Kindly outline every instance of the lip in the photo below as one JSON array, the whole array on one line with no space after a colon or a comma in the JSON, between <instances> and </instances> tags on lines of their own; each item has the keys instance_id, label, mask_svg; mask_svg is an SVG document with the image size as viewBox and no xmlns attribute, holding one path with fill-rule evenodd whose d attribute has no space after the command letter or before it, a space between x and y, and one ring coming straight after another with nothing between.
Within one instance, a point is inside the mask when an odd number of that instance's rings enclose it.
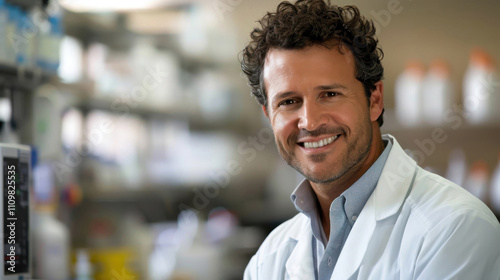
<instances>
[{"instance_id":1,"label":"lip","mask_svg":"<svg viewBox=\"0 0 500 280\"><path fill-rule=\"evenodd\" d=\"M319 148L307 148L302 146L297 143L297 145L303 152L307 154L311 154L322 153L335 146L336 142L344 135L342 134L335 134L340 136L338 136L333 142L329 144ZM330 137L335 135L329 135L325 137L324 136L320 137L310 138L305 138L297 142L314 142L329 138Z\"/></svg>"}]
</instances>

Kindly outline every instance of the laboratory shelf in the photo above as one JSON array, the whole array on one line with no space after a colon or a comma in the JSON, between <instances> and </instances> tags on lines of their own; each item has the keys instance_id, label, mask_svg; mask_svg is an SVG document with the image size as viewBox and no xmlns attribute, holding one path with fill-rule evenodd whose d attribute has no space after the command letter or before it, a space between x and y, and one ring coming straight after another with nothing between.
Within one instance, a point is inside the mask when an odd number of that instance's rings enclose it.
<instances>
[{"instance_id":1,"label":"laboratory shelf","mask_svg":"<svg viewBox=\"0 0 500 280\"><path fill-rule=\"evenodd\" d=\"M40 7L42 8L47 7L50 0L7 0L5 1L13 5L19 6L25 9L30 9L34 7Z\"/></svg>"},{"instance_id":2,"label":"laboratory shelf","mask_svg":"<svg viewBox=\"0 0 500 280\"><path fill-rule=\"evenodd\" d=\"M186 105L181 105L171 106L163 108L159 107L150 107L145 105L131 106L123 103L117 104L118 98L99 98L81 97L70 106L80 109L84 112L88 112L94 110L99 110L120 115L135 115L147 119L181 120L187 122L191 131L205 132L220 131L227 131L235 133L238 135L248 135L252 128L249 122L244 121L242 118L229 117L216 120L210 120L200 114L196 108L190 108ZM86 90L81 89L79 91L93 92L91 88ZM73 85L73 89L77 88Z\"/></svg>"},{"instance_id":3,"label":"laboratory shelf","mask_svg":"<svg viewBox=\"0 0 500 280\"><path fill-rule=\"evenodd\" d=\"M47 72L39 68L34 68L14 65L6 63L0 63L0 85L13 87L26 90L28 91L33 89L41 83L55 78L55 75Z\"/></svg>"},{"instance_id":4,"label":"laboratory shelf","mask_svg":"<svg viewBox=\"0 0 500 280\"><path fill-rule=\"evenodd\" d=\"M490 168L494 168L498 162L498 155L500 151L500 120L475 125L468 123L463 117L459 122L457 118L454 123L447 123L437 126L421 126L409 128L398 126L382 126L381 130L383 134L390 134L396 137L400 145L404 148L418 153L419 157L423 159L418 163L424 167L429 166L438 169L443 175L448 165L449 155L453 150L460 149L464 151L468 165L476 161L484 161Z\"/></svg>"}]
</instances>

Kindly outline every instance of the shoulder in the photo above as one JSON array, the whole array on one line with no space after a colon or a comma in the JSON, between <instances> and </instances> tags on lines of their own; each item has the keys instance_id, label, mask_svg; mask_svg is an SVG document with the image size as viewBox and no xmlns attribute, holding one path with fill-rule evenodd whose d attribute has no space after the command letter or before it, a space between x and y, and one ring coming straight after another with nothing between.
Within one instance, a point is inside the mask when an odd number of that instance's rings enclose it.
<instances>
[{"instance_id":1,"label":"shoulder","mask_svg":"<svg viewBox=\"0 0 500 280\"><path fill-rule=\"evenodd\" d=\"M500 225L497 219L485 204L461 187L435 174L426 171L419 168L413 187L407 199L407 210L410 209L411 229L412 235L419 240L413 239L412 244L419 244L416 249L416 260L414 273L420 279L449 279L451 275L461 279L498 279L500 273L497 269L500 264Z\"/></svg>"},{"instance_id":2,"label":"shoulder","mask_svg":"<svg viewBox=\"0 0 500 280\"><path fill-rule=\"evenodd\" d=\"M459 223L468 220L470 226L481 225L489 227L500 234L500 225L492 212L486 205L463 188L448 180L440 176L417 167L418 171L411 191L407 199L407 203L411 206L412 210L424 227L426 232L444 223L461 224Z\"/></svg>"}]
</instances>

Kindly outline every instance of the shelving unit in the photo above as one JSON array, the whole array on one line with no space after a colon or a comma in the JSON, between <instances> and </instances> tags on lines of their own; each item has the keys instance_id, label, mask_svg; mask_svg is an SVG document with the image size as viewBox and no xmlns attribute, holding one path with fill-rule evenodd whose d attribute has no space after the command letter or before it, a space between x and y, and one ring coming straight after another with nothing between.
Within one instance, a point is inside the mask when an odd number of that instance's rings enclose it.
<instances>
[{"instance_id":1,"label":"shelving unit","mask_svg":"<svg viewBox=\"0 0 500 280\"><path fill-rule=\"evenodd\" d=\"M25 9L27 9L38 6L39 7L44 8L48 6L50 0L6 0L6 2L7 2L14 5L19 6Z\"/></svg>"},{"instance_id":2,"label":"shelving unit","mask_svg":"<svg viewBox=\"0 0 500 280\"><path fill-rule=\"evenodd\" d=\"M127 106L125 111L123 108L119 109L116 108L115 99L98 99L86 97L82 97L69 106L79 109L83 112L88 112L94 110L99 110L120 115L125 114L133 116L138 116L144 119L171 120L179 120L187 122L191 131L201 132L220 131L229 131L241 135L247 135L251 128L249 124L240 119L231 118L227 118L217 122L212 122L207 120L194 108L186 108L182 106L163 108L157 108L144 106L140 106L135 107Z\"/></svg>"},{"instance_id":3,"label":"shelving unit","mask_svg":"<svg viewBox=\"0 0 500 280\"><path fill-rule=\"evenodd\" d=\"M460 115L460 122L448 123L433 127L428 125L424 125L410 128L402 126L396 123L393 115L390 110L385 118L387 121L381 129L383 133L394 135L403 148L421 152L424 157L421 165L435 168L441 172L445 172L448 164L449 154L455 149L461 149L465 152L468 163L480 160L485 161L492 170L498 163L498 155L500 151L500 120L493 120L487 123L476 125L469 124L465 118ZM438 141L433 140L433 133L439 133ZM436 128L440 132L435 132Z\"/></svg>"},{"instance_id":4,"label":"shelving unit","mask_svg":"<svg viewBox=\"0 0 500 280\"><path fill-rule=\"evenodd\" d=\"M31 66L11 64L4 61L0 61L0 86L7 87L26 92L31 92L42 83L51 80L57 80L57 73L52 73L37 67ZM26 30L16 30L17 35L23 37L23 40L35 40L34 35L39 36L39 26L36 26L35 22L38 22L28 13L35 8L40 8L43 14L42 17L49 17L46 13L50 0L5 0L7 3L24 10L23 14L28 17L23 19L31 22L22 24L29 24L30 32L33 33L28 36L25 34ZM24 26L22 28L26 29L29 27ZM34 46L34 48L38 48L40 46ZM36 28L34 31L30 29ZM27 45L27 42L22 43ZM40 15L34 16L39 17Z\"/></svg>"},{"instance_id":5,"label":"shelving unit","mask_svg":"<svg viewBox=\"0 0 500 280\"><path fill-rule=\"evenodd\" d=\"M54 74L48 73L38 68L29 68L22 66L17 66L4 63L0 63L0 85L6 86L13 87L26 91L30 91L32 90L41 83L52 79L56 79Z\"/></svg>"},{"instance_id":6,"label":"shelving unit","mask_svg":"<svg viewBox=\"0 0 500 280\"><path fill-rule=\"evenodd\" d=\"M153 108L139 105L135 107L127 106L123 104L119 104L121 107L115 108L116 105L115 102L118 98L112 99L113 98L106 99L100 98L100 99L84 97L79 100L74 104L72 106L86 112L93 110L99 110L106 111L112 113L123 114L126 112L129 114L149 118L172 119L187 119L190 113L185 110L181 110L177 107L163 108ZM125 107L125 111L122 107Z\"/></svg>"},{"instance_id":7,"label":"shelving unit","mask_svg":"<svg viewBox=\"0 0 500 280\"><path fill-rule=\"evenodd\" d=\"M31 106L33 98L33 93L37 87L46 82L51 81L57 81L57 76L53 74L44 71L38 68L27 68L27 67L11 65L6 63L0 63L0 96L4 96L10 98L12 103L12 124L15 125L21 143L29 145L33 144L33 136L32 125L34 122Z\"/></svg>"}]
</instances>

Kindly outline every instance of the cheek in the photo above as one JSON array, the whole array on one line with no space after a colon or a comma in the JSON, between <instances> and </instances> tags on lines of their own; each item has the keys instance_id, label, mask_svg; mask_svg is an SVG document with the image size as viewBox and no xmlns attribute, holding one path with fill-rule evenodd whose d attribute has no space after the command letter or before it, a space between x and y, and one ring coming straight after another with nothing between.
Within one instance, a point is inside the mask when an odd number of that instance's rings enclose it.
<instances>
[{"instance_id":1,"label":"cheek","mask_svg":"<svg viewBox=\"0 0 500 280\"><path fill-rule=\"evenodd\" d=\"M293 121L293 118L291 118L282 114L278 114L273 118L272 125L275 136L278 141L285 142L288 138L293 132L293 131L297 129L296 122Z\"/></svg>"},{"instance_id":2,"label":"cheek","mask_svg":"<svg viewBox=\"0 0 500 280\"><path fill-rule=\"evenodd\" d=\"M349 103L344 106L343 106L336 111L336 115L341 119L347 124L351 124L360 122L361 121L365 121L366 118L370 118L370 114L369 109L367 105L362 103Z\"/></svg>"},{"instance_id":3,"label":"cheek","mask_svg":"<svg viewBox=\"0 0 500 280\"><path fill-rule=\"evenodd\" d=\"M358 113L358 109L355 107L351 106L348 104L344 104L341 106L335 106L337 107L331 109L328 115L331 121L330 123L334 126L351 126Z\"/></svg>"},{"instance_id":4,"label":"cheek","mask_svg":"<svg viewBox=\"0 0 500 280\"><path fill-rule=\"evenodd\" d=\"M363 124L369 121L370 116L367 108L362 108L358 105L352 106L354 105L346 103L342 106L339 106L334 109L332 109L329 115L330 119L331 119L330 126L335 127L342 127L348 135L353 134L359 128L364 126Z\"/></svg>"}]
</instances>

